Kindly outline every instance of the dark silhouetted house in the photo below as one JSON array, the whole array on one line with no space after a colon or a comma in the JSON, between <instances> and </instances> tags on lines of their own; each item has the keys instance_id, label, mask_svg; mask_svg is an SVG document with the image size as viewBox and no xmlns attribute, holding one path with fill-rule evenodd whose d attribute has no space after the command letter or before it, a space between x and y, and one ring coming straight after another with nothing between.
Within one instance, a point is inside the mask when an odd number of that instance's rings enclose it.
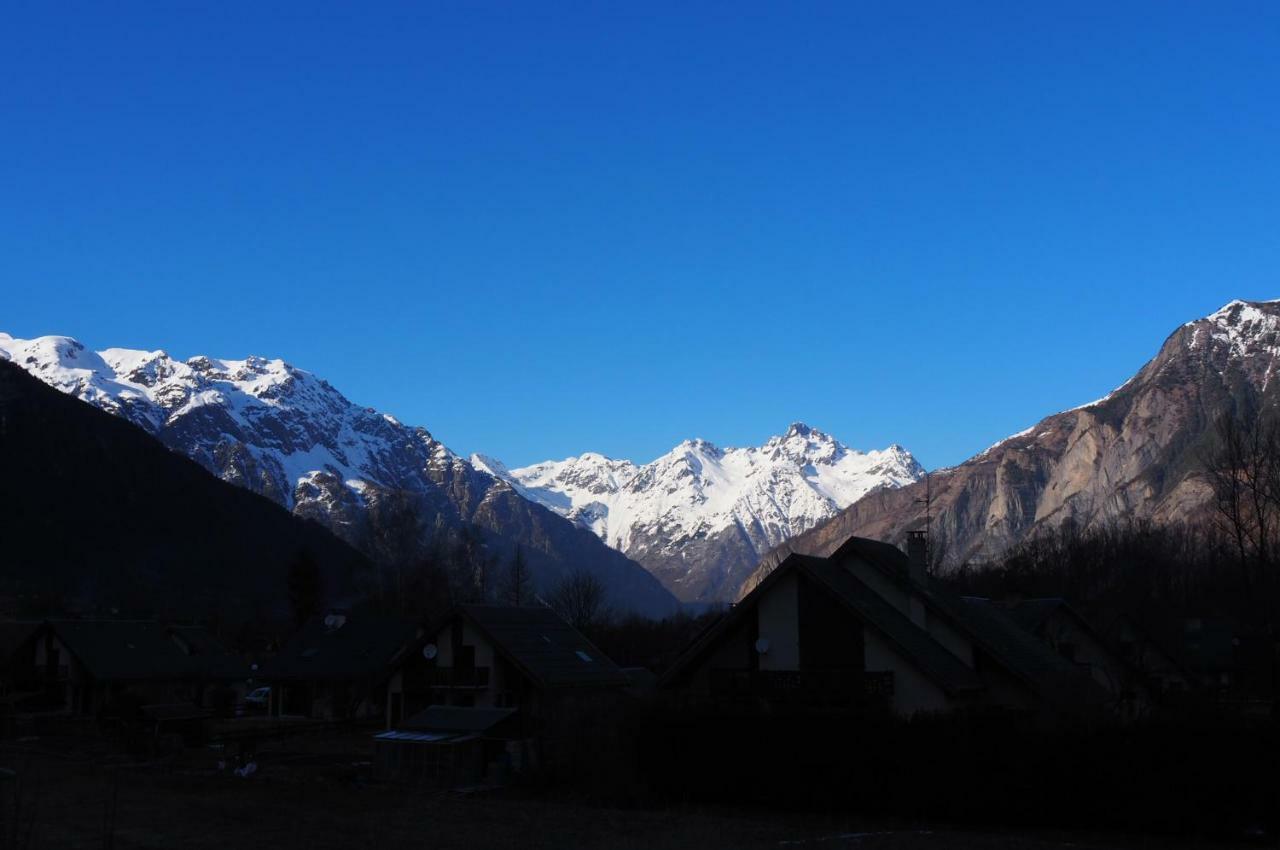
<instances>
[{"instance_id":1,"label":"dark silhouetted house","mask_svg":"<svg viewBox=\"0 0 1280 850\"><path fill-rule=\"evenodd\" d=\"M1048 645L1068 661L1089 672L1094 681L1110 695L1112 707L1118 712L1127 715L1141 714L1151 707L1151 689L1142 671L1080 613L1062 598L1050 597L1020 600L1003 606L1013 621Z\"/></svg>"},{"instance_id":2,"label":"dark silhouetted house","mask_svg":"<svg viewBox=\"0 0 1280 850\"><path fill-rule=\"evenodd\" d=\"M20 702L36 694L25 693L18 678L20 667L16 665L21 659L18 651L25 643L27 639L40 625L41 621L8 619L0 621L0 741L10 737L16 732L16 716ZM31 687L32 683L28 681L26 686Z\"/></svg>"},{"instance_id":3,"label":"dark silhouetted house","mask_svg":"<svg viewBox=\"0 0 1280 850\"><path fill-rule=\"evenodd\" d=\"M249 673L242 661L223 647L211 634L199 627L169 626L152 621L112 620L53 620L42 623L22 644L14 661L24 689L35 688L43 692L44 707L81 715L99 714L126 696L135 704L187 704L199 707L210 707L216 689L226 689L243 682Z\"/></svg>"},{"instance_id":4,"label":"dark silhouetted house","mask_svg":"<svg viewBox=\"0 0 1280 850\"><path fill-rule=\"evenodd\" d=\"M431 705L485 708L518 708L528 720L540 718L560 699L574 695L627 687L631 683L627 675L594 645L547 606L460 605L454 609L446 622L430 630L420 641L402 655L389 682L387 726L394 729L402 718L416 714Z\"/></svg>"},{"instance_id":5,"label":"dark silhouetted house","mask_svg":"<svg viewBox=\"0 0 1280 850\"><path fill-rule=\"evenodd\" d=\"M399 723L397 728L374 735L374 770L379 779L419 783L437 787L453 787L477 785L485 781L500 784L505 778L504 771L513 768L510 752L520 753L519 748L511 745L527 738L525 725L516 708L457 708L445 706L432 706Z\"/></svg>"},{"instance_id":6,"label":"dark silhouetted house","mask_svg":"<svg viewBox=\"0 0 1280 850\"><path fill-rule=\"evenodd\" d=\"M464 605L456 607L445 622L429 630L400 656L387 687L387 728L397 733L418 734L456 731L440 727L422 728L426 719L452 718L456 724L483 723L500 716L505 720L500 733L487 733L483 773L490 780L553 756L580 711L598 715L631 684L631 680L613 661L548 607L481 605ZM393 736L379 739L381 746L407 745L415 741ZM514 712L499 715L494 710Z\"/></svg>"},{"instance_id":7,"label":"dark silhouetted house","mask_svg":"<svg viewBox=\"0 0 1280 850\"><path fill-rule=\"evenodd\" d=\"M274 656L263 663L256 679L272 688L267 713L277 717L287 716L329 720L361 719L382 716L387 679L392 675L392 662L418 634L417 628L391 617L330 612L310 619Z\"/></svg>"},{"instance_id":8,"label":"dark silhouetted house","mask_svg":"<svg viewBox=\"0 0 1280 850\"><path fill-rule=\"evenodd\" d=\"M1237 649L1240 644L1240 627L1233 619L1215 616L1192 616L1184 618L1181 625L1181 651L1198 686L1208 691L1226 693L1237 687L1238 669Z\"/></svg>"},{"instance_id":9,"label":"dark silhouetted house","mask_svg":"<svg viewBox=\"0 0 1280 850\"><path fill-rule=\"evenodd\" d=\"M1155 695L1168 695L1185 693L1191 685L1191 678L1184 664L1171 648L1173 642L1155 637L1149 628L1142 625L1127 613L1116 610L1096 609L1088 613L1090 621L1096 625L1100 634L1133 667L1138 670Z\"/></svg>"},{"instance_id":10,"label":"dark silhouetted house","mask_svg":"<svg viewBox=\"0 0 1280 850\"><path fill-rule=\"evenodd\" d=\"M912 558L891 545L854 537L827 558L792 554L693 644L661 678L660 687L695 699L801 707L887 711L901 716L975 708L1045 711L1086 709L1103 698L1084 673L1009 619L1005 612L985 600L954 597L925 575L923 536L914 532L909 539Z\"/></svg>"}]
</instances>

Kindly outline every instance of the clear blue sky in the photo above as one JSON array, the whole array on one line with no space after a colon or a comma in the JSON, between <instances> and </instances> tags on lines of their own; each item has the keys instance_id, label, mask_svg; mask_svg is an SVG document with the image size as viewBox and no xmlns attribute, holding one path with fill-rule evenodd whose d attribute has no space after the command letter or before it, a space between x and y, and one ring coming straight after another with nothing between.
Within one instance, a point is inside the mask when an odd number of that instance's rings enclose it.
<instances>
[{"instance_id":1,"label":"clear blue sky","mask_svg":"<svg viewBox=\"0 0 1280 850\"><path fill-rule=\"evenodd\" d=\"M590 450L647 461L685 437L751 444L801 418L863 448L900 441L931 467L956 462L1047 413L1101 396L1136 370L1178 324L1236 298L1280 298L1280 9L1269 3L872 4L618 3L207 4L209 9L31 2L9 5L0 39L0 328L17 336L68 333L93 346L162 348L177 356L280 356L327 378L354 399L429 428L459 452L484 451L516 464Z\"/></svg>"}]
</instances>

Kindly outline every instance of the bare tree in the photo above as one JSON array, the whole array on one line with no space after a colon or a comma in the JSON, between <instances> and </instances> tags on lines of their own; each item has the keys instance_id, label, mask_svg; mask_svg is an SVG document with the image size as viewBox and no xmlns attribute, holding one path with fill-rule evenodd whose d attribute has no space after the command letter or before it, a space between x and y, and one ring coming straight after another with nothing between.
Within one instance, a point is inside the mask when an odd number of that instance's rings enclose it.
<instances>
[{"instance_id":1,"label":"bare tree","mask_svg":"<svg viewBox=\"0 0 1280 850\"><path fill-rule=\"evenodd\" d=\"M523 550L520 544L516 544L513 557L508 569L501 592L501 597L506 603L517 606L526 604L533 598L534 592L532 579Z\"/></svg>"},{"instance_id":2,"label":"bare tree","mask_svg":"<svg viewBox=\"0 0 1280 850\"><path fill-rule=\"evenodd\" d=\"M1215 498L1215 505L1220 529L1230 538L1235 548L1245 589L1250 590L1260 578L1270 577L1280 526L1280 430L1275 421L1259 414L1246 418L1227 415L1219 419L1216 428L1218 448L1203 461Z\"/></svg>"},{"instance_id":3,"label":"bare tree","mask_svg":"<svg viewBox=\"0 0 1280 850\"><path fill-rule=\"evenodd\" d=\"M583 569L578 569L565 576L556 586L551 595L550 606L573 627L579 630L588 629L609 619L604 585L597 577Z\"/></svg>"}]
</instances>

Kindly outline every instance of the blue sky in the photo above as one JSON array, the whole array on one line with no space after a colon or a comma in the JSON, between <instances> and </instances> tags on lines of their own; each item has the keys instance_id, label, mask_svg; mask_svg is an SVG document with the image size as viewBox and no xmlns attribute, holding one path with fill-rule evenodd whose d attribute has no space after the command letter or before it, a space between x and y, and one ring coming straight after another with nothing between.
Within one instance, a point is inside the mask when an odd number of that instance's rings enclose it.
<instances>
[{"instance_id":1,"label":"blue sky","mask_svg":"<svg viewBox=\"0 0 1280 850\"><path fill-rule=\"evenodd\" d=\"M184 4L185 8L21 3L7 10L0 49L0 328L19 337L62 332L99 347L162 348L177 356L277 355L327 378L354 399L429 428L459 452L484 451L516 464L590 450L647 461L687 436L747 445L802 419L862 448L902 442L931 467L957 462L1047 413L1100 397L1135 371L1176 326L1238 298L1280 298L1280 12L1267 4L577 4Z\"/></svg>"}]
</instances>

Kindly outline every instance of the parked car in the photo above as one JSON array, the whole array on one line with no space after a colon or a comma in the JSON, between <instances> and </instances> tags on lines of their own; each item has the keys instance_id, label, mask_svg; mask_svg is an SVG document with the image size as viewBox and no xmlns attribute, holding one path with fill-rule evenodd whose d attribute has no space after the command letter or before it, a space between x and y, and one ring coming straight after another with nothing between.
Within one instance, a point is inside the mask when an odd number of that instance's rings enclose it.
<instances>
[{"instance_id":1,"label":"parked car","mask_svg":"<svg viewBox=\"0 0 1280 850\"><path fill-rule=\"evenodd\" d=\"M245 709L265 711L269 705L271 690L270 686L264 686L255 689L247 694L244 700Z\"/></svg>"}]
</instances>

